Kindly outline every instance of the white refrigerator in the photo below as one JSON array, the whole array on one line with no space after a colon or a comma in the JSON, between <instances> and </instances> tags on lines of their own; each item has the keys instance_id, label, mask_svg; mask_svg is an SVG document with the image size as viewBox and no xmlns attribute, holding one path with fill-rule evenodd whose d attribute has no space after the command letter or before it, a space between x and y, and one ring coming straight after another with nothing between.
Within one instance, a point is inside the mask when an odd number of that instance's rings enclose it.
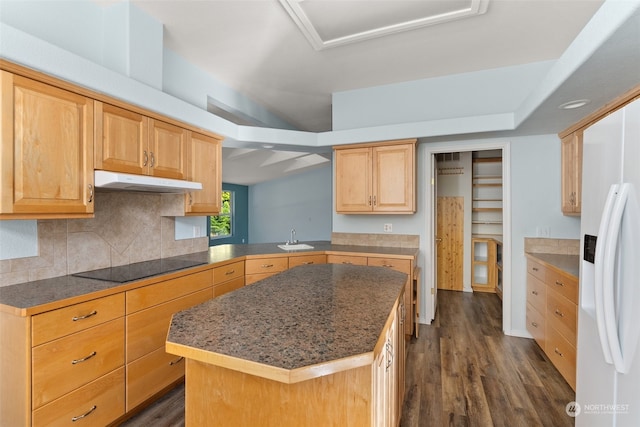
<instances>
[{"instance_id":1,"label":"white refrigerator","mask_svg":"<svg viewBox=\"0 0 640 427\"><path fill-rule=\"evenodd\" d=\"M638 346L640 329L640 99L593 124L584 132L581 231L581 256L577 351L576 405L573 406L576 426L640 426L640 350Z\"/></svg>"}]
</instances>

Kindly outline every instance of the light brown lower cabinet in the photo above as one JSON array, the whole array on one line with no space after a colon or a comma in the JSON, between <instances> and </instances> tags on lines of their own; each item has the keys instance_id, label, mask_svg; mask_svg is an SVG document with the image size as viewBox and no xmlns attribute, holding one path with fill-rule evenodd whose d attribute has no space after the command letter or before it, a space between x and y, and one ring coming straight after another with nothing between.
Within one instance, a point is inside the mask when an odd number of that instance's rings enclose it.
<instances>
[{"instance_id":1,"label":"light brown lower cabinet","mask_svg":"<svg viewBox=\"0 0 640 427\"><path fill-rule=\"evenodd\" d=\"M527 267L527 302L526 315L527 329L571 387L575 390L576 383L577 337L577 313L578 281L575 277L547 266L528 256Z\"/></svg>"},{"instance_id":2,"label":"light brown lower cabinet","mask_svg":"<svg viewBox=\"0 0 640 427\"><path fill-rule=\"evenodd\" d=\"M165 341L173 314L213 298L213 272L209 270L147 286L127 292L127 300L138 302L127 306L138 310L133 312L127 312L126 321L126 407L127 413L157 394L184 376L184 362L165 352ZM146 299L156 305L146 306L139 303ZM184 295L185 288L196 291Z\"/></svg>"},{"instance_id":3,"label":"light brown lower cabinet","mask_svg":"<svg viewBox=\"0 0 640 427\"><path fill-rule=\"evenodd\" d=\"M271 257L267 258L253 258L245 260L245 285L249 285L283 271L289 269L288 257Z\"/></svg>"}]
</instances>

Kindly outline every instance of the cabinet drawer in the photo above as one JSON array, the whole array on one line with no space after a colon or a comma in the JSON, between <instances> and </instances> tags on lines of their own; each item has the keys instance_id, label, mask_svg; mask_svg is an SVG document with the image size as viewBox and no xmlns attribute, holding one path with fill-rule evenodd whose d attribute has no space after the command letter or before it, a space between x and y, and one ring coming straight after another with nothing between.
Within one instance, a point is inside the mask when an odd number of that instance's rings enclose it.
<instances>
[{"instance_id":1,"label":"cabinet drawer","mask_svg":"<svg viewBox=\"0 0 640 427\"><path fill-rule=\"evenodd\" d=\"M258 281L274 275L278 273L279 272L270 272L272 273L253 274L245 276L245 286L251 285L252 284Z\"/></svg>"},{"instance_id":2,"label":"cabinet drawer","mask_svg":"<svg viewBox=\"0 0 640 427\"><path fill-rule=\"evenodd\" d=\"M214 298L237 289L242 288L245 284L245 277L243 276L223 283L218 285L214 285L213 292L213 296Z\"/></svg>"},{"instance_id":3,"label":"cabinet drawer","mask_svg":"<svg viewBox=\"0 0 640 427\"><path fill-rule=\"evenodd\" d=\"M164 347L162 347L150 353L127 365L126 380L126 407L127 411L131 410L165 388L184 376L185 368L184 358L174 355L166 353Z\"/></svg>"},{"instance_id":4,"label":"cabinet drawer","mask_svg":"<svg viewBox=\"0 0 640 427\"><path fill-rule=\"evenodd\" d=\"M297 256L289 257L289 268L293 268L293 267L301 265L320 264L327 264L327 255L305 255L303 256Z\"/></svg>"},{"instance_id":5,"label":"cabinet drawer","mask_svg":"<svg viewBox=\"0 0 640 427\"><path fill-rule=\"evenodd\" d=\"M527 303L526 310L526 317L527 329L531 334L540 347L545 351L545 322L544 311L541 312L534 307L529 303Z\"/></svg>"},{"instance_id":6,"label":"cabinet drawer","mask_svg":"<svg viewBox=\"0 0 640 427\"><path fill-rule=\"evenodd\" d=\"M44 426L48 427L67 426L85 426L90 427L108 424L125 414L125 404L124 400L125 392L124 382L125 378L124 366L62 397L51 403L33 411L33 427Z\"/></svg>"},{"instance_id":7,"label":"cabinet drawer","mask_svg":"<svg viewBox=\"0 0 640 427\"><path fill-rule=\"evenodd\" d=\"M146 309L127 316L126 321L126 357L127 363L132 361L160 347L164 347L172 315L178 312L213 298L213 290L210 288L174 300L169 302Z\"/></svg>"},{"instance_id":8,"label":"cabinet drawer","mask_svg":"<svg viewBox=\"0 0 640 427\"><path fill-rule=\"evenodd\" d=\"M546 273L546 281L549 286L572 302L577 304L578 300L578 281L573 277L561 273L554 270L548 269Z\"/></svg>"},{"instance_id":9,"label":"cabinet drawer","mask_svg":"<svg viewBox=\"0 0 640 427\"><path fill-rule=\"evenodd\" d=\"M393 269L407 274L411 274L411 261L407 259L382 258L374 257L369 257L368 260L367 265L372 266L379 266Z\"/></svg>"},{"instance_id":10,"label":"cabinet drawer","mask_svg":"<svg viewBox=\"0 0 640 427\"><path fill-rule=\"evenodd\" d=\"M32 352L33 386L33 408L37 408L123 365L124 361L124 317L108 322L42 345L34 348Z\"/></svg>"},{"instance_id":11,"label":"cabinet drawer","mask_svg":"<svg viewBox=\"0 0 640 427\"><path fill-rule=\"evenodd\" d=\"M327 263L340 264L367 265L367 257L358 256L340 255L327 255Z\"/></svg>"},{"instance_id":12,"label":"cabinet drawer","mask_svg":"<svg viewBox=\"0 0 640 427\"><path fill-rule=\"evenodd\" d=\"M576 348L573 346L553 328L547 327L547 341L545 350L548 356L558 370L567 381L571 387L575 390L576 376Z\"/></svg>"},{"instance_id":13,"label":"cabinet drawer","mask_svg":"<svg viewBox=\"0 0 640 427\"><path fill-rule=\"evenodd\" d=\"M547 326L555 329L561 334L575 347L576 342L577 320L577 307L578 306L550 288L547 292Z\"/></svg>"},{"instance_id":14,"label":"cabinet drawer","mask_svg":"<svg viewBox=\"0 0 640 427\"><path fill-rule=\"evenodd\" d=\"M117 318L124 316L124 293L118 294L77 304L37 315L32 317L32 345L36 346L41 344Z\"/></svg>"},{"instance_id":15,"label":"cabinet drawer","mask_svg":"<svg viewBox=\"0 0 640 427\"><path fill-rule=\"evenodd\" d=\"M277 272L280 272L288 269L288 257L276 257L274 258L269 258L247 259L245 262L245 272L247 275Z\"/></svg>"},{"instance_id":16,"label":"cabinet drawer","mask_svg":"<svg viewBox=\"0 0 640 427\"><path fill-rule=\"evenodd\" d=\"M530 275L531 274L540 280L544 282L546 281L545 272L546 272L546 268L541 264L537 262L530 259L528 259L527 264L527 271Z\"/></svg>"},{"instance_id":17,"label":"cabinet drawer","mask_svg":"<svg viewBox=\"0 0 640 427\"><path fill-rule=\"evenodd\" d=\"M234 263L219 267L218 267L213 270L214 280L214 286L224 282L235 279L239 277L243 277L245 273L244 265L244 261L240 261Z\"/></svg>"},{"instance_id":18,"label":"cabinet drawer","mask_svg":"<svg viewBox=\"0 0 640 427\"><path fill-rule=\"evenodd\" d=\"M546 301L547 285L542 281L537 278L531 274L527 274L527 303L531 304L533 307L541 313L546 313Z\"/></svg>"},{"instance_id":19,"label":"cabinet drawer","mask_svg":"<svg viewBox=\"0 0 640 427\"><path fill-rule=\"evenodd\" d=\"M147 286L127 292L126 299L126 312L129 314L194 292L212 286L213 282L212 270L210 270L184 276Z\"/></svg>"}]
</instances>

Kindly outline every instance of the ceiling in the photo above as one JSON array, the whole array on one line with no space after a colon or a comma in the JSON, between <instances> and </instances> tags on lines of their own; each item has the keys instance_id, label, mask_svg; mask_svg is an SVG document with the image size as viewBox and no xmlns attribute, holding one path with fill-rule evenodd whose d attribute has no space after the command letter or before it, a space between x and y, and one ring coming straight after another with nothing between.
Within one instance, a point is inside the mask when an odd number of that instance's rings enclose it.
<instances>
[{"instance_id":1,"label":"ceiling","mask_svg":"<svg viewBox=\"0 0 640 427\"><path fill-rule=\"evenodd\" d=\"M315 132L332 130L331 95L336 92L559 59L602 4L604 0L353 0L217 0L195 1L165 0L130 0L139 8L164 24L164 45L279 117L293 129ZM326 164L328 155L311 154L308 158L299 152L276 152L266 149L224 148L224 181L247 185ZM540 120L553 120L558 108L554 98L533 113ZM251 118L237 117L236 123L251 124ZM596 70L603 65L592 64Z\"/></svg>"}]
</instances>

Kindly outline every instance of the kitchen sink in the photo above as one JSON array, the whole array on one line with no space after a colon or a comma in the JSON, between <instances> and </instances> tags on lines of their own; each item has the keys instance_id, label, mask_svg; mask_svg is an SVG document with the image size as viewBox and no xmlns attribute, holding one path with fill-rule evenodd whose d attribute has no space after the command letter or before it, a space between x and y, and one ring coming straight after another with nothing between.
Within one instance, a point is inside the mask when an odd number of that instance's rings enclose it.
<instances>
[{"instance_id":1,"label":"kitchen sink","mask_svg":"<svg viewBox=\"0 0 640 427\"><path fill-rule=\"evenodd\" d=\"M306 244L281 244L283 245L278 245L279 248L287 251L292 250L296 250L313 249L314 247L310 245Z\"/></svg>"}]
</instances>

